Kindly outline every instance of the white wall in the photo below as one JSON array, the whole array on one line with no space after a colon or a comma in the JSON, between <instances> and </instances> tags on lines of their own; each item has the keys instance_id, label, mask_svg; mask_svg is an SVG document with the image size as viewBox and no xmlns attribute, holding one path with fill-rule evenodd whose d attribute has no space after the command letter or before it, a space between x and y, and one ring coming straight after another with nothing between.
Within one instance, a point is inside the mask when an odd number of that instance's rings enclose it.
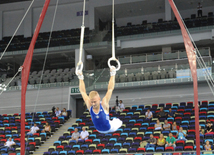
<instances>
[{"instance_id":1,"label":"white wall","mask_svg":"<svg viewBox=\"0 0 214 155\"><path fill-rule=\"evenodd\" d=\"M19 24L24 14L24 9L19 9L21 10L16 10L4 11L3 14L3 36L12 36L14 32ZM21 35L24 34L24 25L22 24L19 29L17 33L17 35Z\"/></svg>"},{"instance_id":2,"label":"white wall","mask_svg":"<svg viewBox=\"0 0 214 155\"><path fill-rule=\"evenodd\" d=\"M82 16L77 16L77 12L81 11L83 6L82 7L82 3L75 3L73 4L63 4L58 6L55 20L54 27L54 31L79 28L82 24ZM40 32L46 32L50 31L52 25L54 12L55 12L55 6L50 6L47 12L42 26ZM40 7L38 8L33 8L33 30L34 30L38 21L42 8ZM88 14L85 18L85 26L88 27L89 27L89 21ZM88 10L88 5L86 5L86 10Z\"/></svg>"},{"instance_id":3,"label":"white wall","mask_svg":"<svg viewBox=\"0 0 214 155\"><path fill-rule=\"evenodd\" d=\"M82 11L83 7L83 5L82 1L76 0L71 1L69 0L60 0L59 3L57 10L54 26L54 31L69 29L71 29L80 28L82 24L82 16L77 16L77 12ZM12 35L19 24L25 13L30 5L31 1L24 1L26 2L14 3L0 5L0 39L3 37ZM23 23L18 31L16 35L25 35L25 37L28 37L32 35L34 31L44 4L44 0L38 0L36 1L35 1L27 15ZM51 0L47 13L42 26L41 28L41 32L48 32L50 31L53 19L54 11L55 13L56 0ZM85 20L85 26L89 28L89 15L86 15ZM90 14L88 2L86 2L86 9L89 13Z\"/></svg>"}]
</instances>

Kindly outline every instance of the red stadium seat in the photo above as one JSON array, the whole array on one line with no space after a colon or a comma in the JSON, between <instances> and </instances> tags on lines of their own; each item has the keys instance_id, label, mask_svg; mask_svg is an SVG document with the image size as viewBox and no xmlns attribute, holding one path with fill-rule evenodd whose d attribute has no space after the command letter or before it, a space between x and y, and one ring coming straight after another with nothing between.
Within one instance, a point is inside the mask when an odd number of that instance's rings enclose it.
<instances>
[{"instance_id":1,"label":"red stadium seat","mask_svg":"<svg viewBox=\"0 0 214 155\"><path fill-rule=\"evenodd\" d=\"M97 149L101 149L101 150L105 148L105 144L98 144L97 147Z\"/></svg>"},{"instance_id":2,"label":"red stadium seat","mask_svg":"<svg viewBox=\"0 0 214 155\"><path fill-rule=\"evenodd\" d=\"M138 147L137 152L145 152L145 148L139 148Z\"/></svg>"},{"instance_id":3,"label":"red stadium seat","mask_svg":"<svg viewBox=\"0 0 214 155\"><path fill-rule=\"evenodd\" d=\"M124 109L123 112L129 112L129 109Z\"/></svg>"},{"instance_id":4,"label":"red stadium seat","mask_svg":"<svg viewBox=\"0 0 214 155\"><path fill-rule=\"evenodd\" d=\"M206 111L202 111L198 113L202 115L207 115L207 112Z\"/></svg>"},{"instance_id":5,"label":"red stadium seat","mask_svg":"<svg viewBox=\"0 0 214 155\"><path fill-rule=\"evenodd\" d=\"M5 127L5 130L11 130L11 127Z\"/></svg>"},{"instance_id":6,"label":"red stadium seat","mask_svg":"<svg viewBox=\"0 0 214 155\"><path fill-rule=\"evenodd\" d=\"M29 129L25 129L25 133L29 132L31 130Z\"/></svg>"},{"instance_id":7,"label":"red stadium seat","mask_svg":"<svg viewBox=\"0 0 214 155\"><path fill-rule=\"evenodd\" d=\"M97 150L93 150L93 154L101 154L101 150L99 149L95 149Z\"/></svg>"},{"instance_id":8,"label":"red stadium seat","mask_svg":"<svg viewBox=\"0 0 214 155\"><path fill-rule=\"evenodd\" d=\"M41 135L38 133L34 133L33 136L35 137L39 137Z\"/></svg>"},{"instance_id":9,"label":"red stadium seat","mask_svg":"<svg viewBox=\"0 0 214 155\"><path fill-rule=\"evenodd\" d=\"M142 141L142 137L135 137L134 140L136 142L141 142Z\"/></svg>"},{"instance_id":10,"label":"red stadium seat","mask_svg":"<svg viewBox=\"0 0 214 155\"><path fill-rule=\"evenodd\" d=\"M193 146L185 146L184 149L186 151L192 151L193 150Z\"/></svg>"},{"instance_id":11,"label":"red stadium seat","mask_svg":"<svg viewBox=\"0 0 214 155\"><path fill-rule=\"evenodd\" d=\"M181 140L177 140L179 141L176 141L176 146L184 146L185 145L185 141Z\"/></svg>"},{"instance_id":12,"label":"red stadium seat","mask_svg":"<svg viewBox=\"0 0 214 155\"><path fill-rule=\"evenodd\" d=\"M61 145L56 147L56 151L63 151L64 150L64 146Z\"/></svg>"},{"instance_id":13,"label":"red stadium seat","mask_svg":"<svg viewBox=\"0 0 214 155\"><path fill-rule=\"evenodd\" d=\"M79 123L79 126L85 126L85 122L81 122L83 123Z\"/></svg>"},{"instance_id":14,"label":"red stadium seat","mask_svg":"<svg viewBox=\"0 0 214 155\"><path fill-rule=\"evenodd\" d=\"M134 126L136 127L140 127L141 125L141 123L135 123Z\"/></svg>"},{"instance_id":15,"label":"red stadium seat","mask_svg":"<svg viewBox=\"0 0 214 155\"><path fill-rule=\"evenodd\" d=\"M173 103L167 103L165 104L167 108L168 107L170 106L171 108L172 104Z\"/></svg>"},{"instance_id":16,"label":"red stadium seat","mask_svg":"<svg viewBox=\"0 0 214 155\"><path fill-rule=\"evenodd\" d=\"M180 120L181 122L182 118L183 117L175 117L175 121L178 120Z\"/></svg>"},{"instance_id":17,"label":"red stadium seat","mask_svg":"<svg viewBox=\"0 0 214 155\"><path fill-rule=\"evenodd\" d=\"M156 107L157 109L158 105L159 104L152 104L152 108L155 108Z\"/></svg>"},{"instance_id":18,"label":"red stadium seat","mask_svg":"<svg viewBox=\"0 0 214 155\"><path fill-rule=\"evenodd\" d=\"M30 147L30 151L35 151L36 142L35 144L35 142L31 142L27 145Z\"/></svg>"},{"instance_id":19,"label":"red stadium seat","mask_svg":"<svg viewBox=\"0 0 214 155\"><path fill-rule=\"evenodd\" d=\"M174 147L170 146L171 147L167 147L166 146L165 151L174 151Z\"/></svg>"},{"instance_id":20,"label":"red stadium seat","mask_svg":"<svg viewBox=\"0 0 214 155\"><path fill-rule=\"evenodd\" d=\"M93 130L93 132L94 134L99 133L97 130Z\"/></svg>"},{"instance_id":21,"label":"red stadium seat","mask_svg":"<svg viewBox=\"0 0 214 155\"><path fill-rule=\"evenodd\" d=\"M84 154L84 150L78 150L77 149L76 154Z\"/></svg>"},{"instance_id":22,"label":"red stadium seat","mask_svg":"<svg viewBox=\"0 0 214 155\"><path fill-rule=\"evenodd\" d=\"M52 120L58 120L58 117L52 117Z\"/></svg>"},{"instance_id":23,"label":"red stadium seat","mask_svg":"<svg viewBox=\"0 0 214 155\"><path fill-rule=\"evenodd\" d=\"M193 102L187 102L187 106L193 106Z\"/></svg>"},{"instance_id":24,"label":"red stadium seat","mask_svg":"<svg viewBox=\"0 0 214 155\"><path fill-rule=\"evenodd\" d=\"M185 111L184 116L191 116L191 113L190 112L186 112Z\"/></svg>"},{"instance_id":25,"label":"red stadium seat","mask_svg":"<svg viewBox=\"0 0 214 155\"><path fill-rule=\"evenodd\" d=\"M154 130L154 127L148 127L147 130L152 131Z\"/></svg>"},{"instance_id":26,"label":"red stadium seat","mask_svg":"<svg viewBox=\"0 0 214 155\"><path fill-rule=\"evenodd\" d=\"M1 139L0 141L5 142L8 140L6 139Z\"/></svg>"},{"instance_id":27,"label":"red stadium seat","mask_svg":"<svg viewBox=\"0 0 214 155\"><path fill-rule=\"evenodd\" d=\"M184 112L184 109L178 109L177 111L178 113L183 112Z\"/></svg>"},{"instance_id":28,"label":"red stadium seat","mask_svg":"<svg viewBox=\"0 0 214 155\"><path fill-rule=\"evenodd\" d=\"M113 133L112 137L116 138L120 137L120 133Z\"/></svg>"},{"instance_id":29,"label":"red stadium seat","mask_svg":"<svg viewBox=\"0 0 214 155\"><path fill-rule=\"evenodd\" d=\"M11 127L12 130L17 130L17 126L13 126L15 127Z\"/></svg>"},{"instance_id":30,"label":"red stadium seat","mask_svg":"<svg viewBox=\"0 0 214 155\"><path fill-rule=\"evenodd\" d=\"M19 119L15 119L15 122L20 122L22 120Z\"/></svg>"},{"instance_id":31,"label":"red stadium seat","mask_svg":"<svg viewBox=\"0 0 214 155\"><path fill-rule=\"evenodd\" d=\"M20 138L16 138L15 137L14 142L19 143L20 142Z\"/></svg>"},{"instance_id":32,"label":"red stadium seat","mask_svg":"<svg viewBox=\"0 0 214 155\"><path fill-rule=\"evenodd\" d=\"M9 121L8 120L4 120L3 123L8 123Z\"/></svg>"},{"instance_id":33,"label":"red stadium seat","mask_svg":"<svg viewBox=\"0 0 214 155\"><path fill-rule=\"evenodd\" d=\"M85 143L88 144L92 144L92 139L89 139L85 140Z\"/></svg>"}]
</instances>

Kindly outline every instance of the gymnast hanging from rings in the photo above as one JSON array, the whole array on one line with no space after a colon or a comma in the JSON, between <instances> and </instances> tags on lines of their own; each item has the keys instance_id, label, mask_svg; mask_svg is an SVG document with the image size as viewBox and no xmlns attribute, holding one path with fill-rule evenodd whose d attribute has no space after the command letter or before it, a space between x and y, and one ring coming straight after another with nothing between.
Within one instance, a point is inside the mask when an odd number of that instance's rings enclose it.
<instances>
[{"instance_id":1,"label":"gymnast hanging from rings","mask_svg":"<svg viewBox=\"0 0 214 155\"><path fill-rule=\"evenodd\" d=\"M115 77L116 73L120 68L120 63L115 57L115 51L114 30L114 0L113 0L112 11L113 11L112 16L112 56L108 61L108 65L110 69L110 78L107 92L105 96L101 101L101 99L98 92L96 91L92 91L87 95L84 81L84 77L82 73L83 65L82 60L81 62L83 45L84 33L84 24L85 0L84 0L83 15L83 23L81 27L81 35L80 50L79 61L76 68L76 75L78 76L79 80L79 89L84 101L85 101L86 105L90 112L92 120L96 129L101 133L105 133L114 132L119 128L121 127L123 123L120 119L116 118L112 120L109 119L109 102L111 98L114 89L115 83ZM112 61L116 61L118 65L117 68L116 68L109 63Z\"/></svg>"}]
</instances>

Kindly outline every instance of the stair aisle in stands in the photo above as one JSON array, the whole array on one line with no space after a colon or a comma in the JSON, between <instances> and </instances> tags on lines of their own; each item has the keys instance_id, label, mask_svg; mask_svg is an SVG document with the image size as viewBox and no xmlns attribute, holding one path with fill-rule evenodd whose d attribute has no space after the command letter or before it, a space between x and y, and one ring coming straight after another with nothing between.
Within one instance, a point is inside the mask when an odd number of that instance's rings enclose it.
<instances>
[{"instance_id":1,"label":"stair aisle in stands","mask_svg":"<svg viewBox=\"0 0 214 155\"><path fill-rule=\"evenodd\" d=\"M43 155L43 153L47 151L49 147L49 146L53 145L53 142L58 140L58 139L62 134L63 132L67 131L68 127L69 127L74 123L75 123L77 118L71 118L64 124L63 125L63 126L58 129L52 136L53 137L51 137L38 149L32 154L37 155Z\"/></svg>"}]
</instances>

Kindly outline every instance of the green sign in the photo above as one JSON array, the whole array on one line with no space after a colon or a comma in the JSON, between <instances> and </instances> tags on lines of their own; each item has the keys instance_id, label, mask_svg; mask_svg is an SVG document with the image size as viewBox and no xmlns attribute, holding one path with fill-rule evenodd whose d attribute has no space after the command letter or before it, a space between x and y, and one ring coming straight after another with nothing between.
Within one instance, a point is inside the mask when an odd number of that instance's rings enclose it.
<instances>
[{"instance_id":1,"label":"green sign","mask_svg":"<svg viewBox=\"0 0 214 155\"><path fill-rule=\"evenodd\" d=\"M80 93L79 88L71 88L71 93Z\"/></svg>"}]
</instances>

